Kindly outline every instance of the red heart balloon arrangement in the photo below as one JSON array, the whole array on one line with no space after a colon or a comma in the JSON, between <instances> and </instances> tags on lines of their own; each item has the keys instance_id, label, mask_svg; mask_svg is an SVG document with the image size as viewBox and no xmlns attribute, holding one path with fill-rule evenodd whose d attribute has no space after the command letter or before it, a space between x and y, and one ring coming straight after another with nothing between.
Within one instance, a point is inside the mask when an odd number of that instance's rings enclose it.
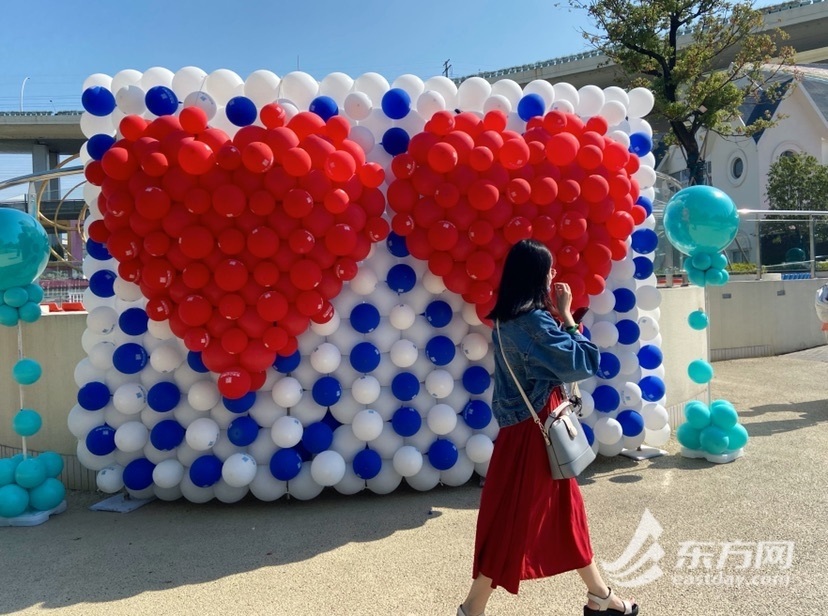
<instances>
[{"instance_id":1,"label":"red heart balloon arrangement","mask_svg":"<svg viewBox=\"0 0 828 616\"><path fill-rule=\"evenodd\" d=\"M471 113L438 112L427 122L425 131L412 138L407 152L397 155L392 162L393 180L387 190L388 204L395 213L391 224L395 232L405 237L411 255L427 262L431 272L442 277L447 288L474 305L481 320L492 308L506 254L513 243L532 237L548 245L554 256L559 281L568 282L573 294L573 308L588 306L588 296L603 292L612 261L626 257L628 236L647 216L646 210L635 203L640 193L637 181L630 176L638 169L639 160L622 145L606 137L607 123L597 116L584 123L577 115L553 111L530 120L523 135L508 129L505 113L492 111L482 119Z\"/></svg>"},{"instance_id":2,"label":"red heart balloon arrangement","mask_svg":"<svg viewBox=\"0 0 828 616\"><path fill-rule=\"evenodd\" d=\"M261 126L250 125L240 129L232 140L221 130L208 127L206 114L196 107L184 108L178 116L163 116L148 122L138 116L126 116L119 125L123 138L85 169L88 181L102 188L97 204L103 218L89 226L90 238L105 244L118 263L119 277L140 285L151 320L169 320L171 330L192 351L201 352L205 366L219 375L218 386L223 396L236 399L261 387L277 354L289 355L297 349L297 338L314 321L322 324L334 316L330 301L357 272L357 263L367 256L373 243L386 238L390 227L384 218L385 196L379 188L386 176L380 164L367 163L361 147L349 138L350 126L345 118L334 116L326 122L314 113L302 112L287 121L285 111L275 102L260 109Z\"/></svg>"}]
</instances>

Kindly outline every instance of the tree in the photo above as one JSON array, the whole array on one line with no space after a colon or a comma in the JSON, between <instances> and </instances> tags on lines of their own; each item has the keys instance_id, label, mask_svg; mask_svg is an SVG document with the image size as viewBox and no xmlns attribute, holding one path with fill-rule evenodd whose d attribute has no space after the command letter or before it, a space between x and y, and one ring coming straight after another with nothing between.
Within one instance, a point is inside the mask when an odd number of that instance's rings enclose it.
<instances>
[{"instance_id":1,"label":"tree","mask_svg":"<svg viewBox=\"0 0 828 616\"><path fill-rule=\"evenodd\" d=\"M742 135L748 136L772 126L773 120L766 116L746 127L732 120L739 117L739 108L745 100L770 101L784 95L786 88L779 87L778 74L792 65L794 50L778 44L788 36L780 30L769 33L757 32L763 23L763 14L747 0L576 0L575 6L585 9L600 29L600 33L583 32L588 40L633 79L631 84L649 87L655 94L654 112L671 126L666 143L679 145L686 160L692 184L706 184L705 163L699 137L707 131L729 136Z\"/></svg>"}]
</instances>

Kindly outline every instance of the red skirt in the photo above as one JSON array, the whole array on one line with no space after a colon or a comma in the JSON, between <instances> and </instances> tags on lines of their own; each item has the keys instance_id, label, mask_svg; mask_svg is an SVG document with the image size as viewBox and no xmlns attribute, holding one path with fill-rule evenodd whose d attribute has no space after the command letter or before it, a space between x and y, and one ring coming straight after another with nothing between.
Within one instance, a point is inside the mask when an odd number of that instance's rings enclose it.
<instances>
[{"instance_id":1,"label":"red skirt","mask_svg":"<svg viewBox=\"0 0 828 616\"><path fill-rule=\"evenodd\" d=\"M492 588L500 586L514 594L518 593L520 581L547 577L588 566L593 560L585 509L576 479L552 480L544 439L532 418L501 429L498 435L482 492L476 531L473 578L481 574L492 579ZM542 422L562 400L561 391L556 388L547 404L539 414Z\"/></svg>"}]
</instances>

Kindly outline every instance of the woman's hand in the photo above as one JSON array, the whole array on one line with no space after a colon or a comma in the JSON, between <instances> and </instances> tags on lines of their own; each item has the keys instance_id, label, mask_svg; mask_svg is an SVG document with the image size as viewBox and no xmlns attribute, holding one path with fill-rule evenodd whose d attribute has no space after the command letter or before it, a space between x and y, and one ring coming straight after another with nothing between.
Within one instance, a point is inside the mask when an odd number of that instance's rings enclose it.
<instances>
[{"instance_id":1,"label":"woman's hand","mask_svg":"<svg viewBox=\"0 0 828 616\"><path fill-rule=\"evenodd\" d=\"M567 283L558 282L553 285L557 309L563 324L567 327L574 326L575 322L571 314L572 293L570 288Z\"/></svg>"}]
</instances>

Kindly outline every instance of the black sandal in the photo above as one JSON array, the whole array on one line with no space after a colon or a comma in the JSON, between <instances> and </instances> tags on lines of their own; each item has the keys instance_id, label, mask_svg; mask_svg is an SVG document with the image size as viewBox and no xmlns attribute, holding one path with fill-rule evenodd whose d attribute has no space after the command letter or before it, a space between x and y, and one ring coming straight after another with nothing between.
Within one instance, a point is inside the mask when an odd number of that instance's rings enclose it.
<instances>
[{"instance_id":1,"label":"black sandal","mask_svg":"<svg viewBox=\"0 0 828 616\"><path fill-rule=\"evenodd\" d=\"M584 616L637 616L639 612L638 604L623 600L624 611L620 611L616 609L610 609L609 606L614 593L610 588L609 593L606 597L602 598L589 592L587 594L589 599L599 605L598 609L589 608L588 606L584 606Z\"/></svg>"}]
</instances>

